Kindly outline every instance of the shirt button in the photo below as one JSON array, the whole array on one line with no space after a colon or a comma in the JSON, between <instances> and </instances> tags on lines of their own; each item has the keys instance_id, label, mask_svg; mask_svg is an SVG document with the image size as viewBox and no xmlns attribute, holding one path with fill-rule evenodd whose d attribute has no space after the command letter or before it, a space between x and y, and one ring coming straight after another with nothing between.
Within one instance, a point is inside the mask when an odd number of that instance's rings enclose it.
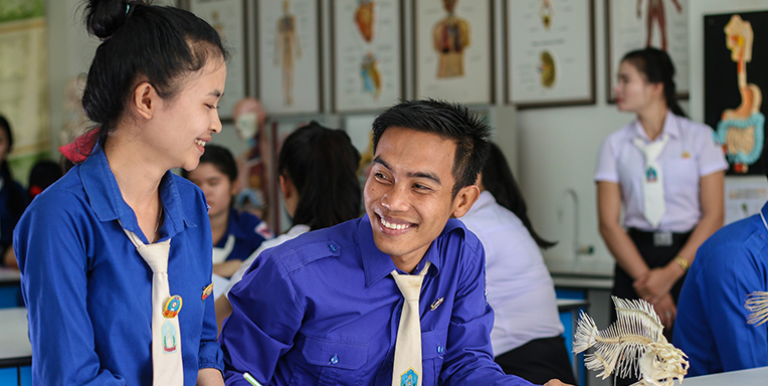
<instances>
[{"instance_id":1,"label":"shirt button","mask_svg":"<svg viewBox=\"0 0 768 386\"><path fill-rule=\"evenodd\" d=\"M440 354L442 354L444 350L443 346L439 345L437 348L437 352Z\"/></svg>"},{"instance_id":2,"label":"shirt button","mask_svg":"<svg viewBox=\"0 0 768 386\"><path fill-rule=\"evenodd\" d=\"M328 244L330 245L328 247L331 252L336 252L337 250L336 246L332 244Z\"/></svg>"},{"instance_id":3,"label":"shirt button","mask_svg":"<svg viewBox=\"0 0 768 386\"><path fill-rule=\"evenodd\" d=\"M333 364L337 364L338 362L338 358L335 354L332 358L331 356L330 363Z\"/></svg>"}]
</instances>

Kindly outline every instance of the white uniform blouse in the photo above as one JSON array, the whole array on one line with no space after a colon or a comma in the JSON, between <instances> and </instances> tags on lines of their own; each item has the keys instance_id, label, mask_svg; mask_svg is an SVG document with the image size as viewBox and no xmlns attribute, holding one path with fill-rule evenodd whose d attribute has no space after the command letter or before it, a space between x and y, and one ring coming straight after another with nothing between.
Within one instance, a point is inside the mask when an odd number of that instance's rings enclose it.
<instances>
[{"instance_id":1,"label":"white uniform blouse","mask_svg":"<svg viewBox=\"0 0 768 386\"><path fill-rule=\"evenodd\" d=\"M595 180L614 182L620 185L625 212L624 227L651 231L659 230L681 233L691 231L699 221L701 216L699 183L701 177L727 169L728 165L725 159L722 148L715 145L712 135L712 129L707 126L667 112L662 133L668 134L669 140L658 157L658 161L664 176L663 181L664 198L666 209L658 228L654 228L644 217L643 202L644 154L633 142L634 138L640 137L647 143L651 142L640 123L636 120L607 137L601 148L596 168ZM661 140L662 134L655 139Z\"/></svg>"},{"instance_id":2,"label":"white uniform blouse","mask_svg":"<svg viewBox=\"0 0 768 386\"><path fill-rule=\"evenodd\" d=\"M511 212L498 204L490 192L484 191L466 215L460 218L469 230L477 235L484 247L486 255L487 300L495 312L495 319L491 334L491 339L494 356L498 356L516 348L534 339L549 338L562 334L564 329L559 317L553 282L545 265L540 250L520 219Z\"/></svg>"}]
</instances>

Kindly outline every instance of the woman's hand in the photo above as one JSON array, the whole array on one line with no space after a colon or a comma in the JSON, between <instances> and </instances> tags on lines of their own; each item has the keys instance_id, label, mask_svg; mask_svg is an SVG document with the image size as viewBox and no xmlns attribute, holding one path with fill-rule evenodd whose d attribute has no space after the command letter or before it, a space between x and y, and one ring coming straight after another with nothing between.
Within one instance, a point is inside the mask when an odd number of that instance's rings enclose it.
<instances>
[{"instance_id":1,"label":"woman's hand","mask_svg":"<svg viewBox=\"0 0 768 386\"><path fill-rule=\"evenodd\" d=\"M671 296L668 292L661 300L654 305L654 309L659 316L663 325L667 329L671 328L674 322L676 315L677 309Z\"/></svg>"},{"instance_id":2,"label":"woman's hand","mask_svg":"<svg viewBox=\"0 0 768 386\"><path fill-rule=\"evenodd\" d=\"M639 277L633 284L635 290L641 298L652 304L659 302L663 296L668 295L675 282L681 277L684 272L681 268L671 264L666 266L649 270L646 274Z\"/></svg>"}]
</instances>

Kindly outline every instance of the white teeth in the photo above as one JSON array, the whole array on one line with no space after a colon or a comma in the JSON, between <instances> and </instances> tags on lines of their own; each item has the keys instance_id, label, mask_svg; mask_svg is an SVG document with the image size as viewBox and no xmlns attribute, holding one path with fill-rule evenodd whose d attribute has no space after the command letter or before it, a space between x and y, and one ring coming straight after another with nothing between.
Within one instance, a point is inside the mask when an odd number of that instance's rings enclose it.
<instances>
[{"instance_id":1,"label":"white teeth","mask_svg":"<svg viewBox=\"0 0 768 386\"><path fill-rule=\"evenodd\" d=\"M409 227L409 225L405 224L393 224L388 222L382 218L381 221L382 225L390 229L399 230L405 229Z\"/></svg>"},{"instance_id":2,"label":"white teeth","mask_svg":"<svg viewBox=\"0 0 768 386\"><path fill-rule=\"evenodd\" d=\"M201 140L195 140L195 143L201 146L205 147L206 144L207 143Z\"/></svg>"}]
</instances>

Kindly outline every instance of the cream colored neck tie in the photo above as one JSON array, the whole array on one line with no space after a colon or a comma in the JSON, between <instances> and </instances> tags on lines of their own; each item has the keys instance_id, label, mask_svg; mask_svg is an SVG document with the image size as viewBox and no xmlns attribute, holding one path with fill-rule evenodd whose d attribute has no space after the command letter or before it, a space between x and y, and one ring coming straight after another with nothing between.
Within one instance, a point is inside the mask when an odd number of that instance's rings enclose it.
<instances>
[{"instance_id":1,"label":"cream colored neck tie","mask_svg":"<svg viewBox=\"0 0 768 386\"><path fill-rule=\"evenodd\" d=\"M124 229L130 240L135 245L138 252L151 268L153 272L152 293L152 350L153 372L153 386L184 386L184 374L181 351L181 333L177 316L182 304L182 299L177 296L171 297L170 293L167 270L171 239L147 245L142 242L134 233Z\"/></svg>"},{"instance_id":2,"label":"cream colored neck tie","mask_svg":"<svg viewBox=\"0 0 768 386\"><path fill-rule=\"evenodd\" d=\"M633 142L645 155L645 164L642 181L643 193L643 204L644 215L646 219L654 228L658 227L666 210L664 198L664 183L662 170L658 162L658 157L663 150L669 139L668 135L664 133L660 140L646 144L644 140L640 137L635 138Z\"/></svg>"},{"instance_id":3,"label":"cream colored neck tie","mask_svg":"<svg viewBox=\"0 0 768 386\"><path fill-rule=\"evenodd\" d=\"M428 260L419 275L401 275L395 269L391 273L404 298L400 321L397 334L395 349L392 386L422 386L422 353L419 305L419 296L424 277L431 264Z\"/></svg>"}]
</instances>

